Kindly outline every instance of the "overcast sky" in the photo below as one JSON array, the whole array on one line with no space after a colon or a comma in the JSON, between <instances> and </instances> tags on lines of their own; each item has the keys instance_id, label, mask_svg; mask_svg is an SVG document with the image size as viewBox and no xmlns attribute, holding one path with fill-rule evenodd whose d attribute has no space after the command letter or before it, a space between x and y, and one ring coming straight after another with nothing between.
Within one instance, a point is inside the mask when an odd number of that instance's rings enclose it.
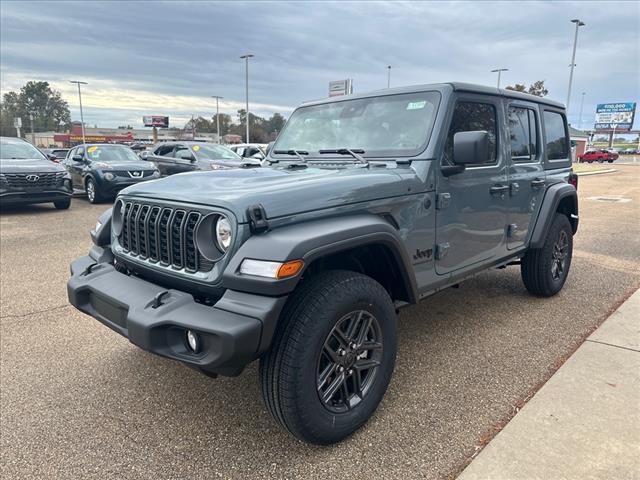
<instances>
[{"instance_id":1,"label":"overcast sky","mask_svg":"<svg viewBox=\"0 0 640 480\"><path fill-rule=\"evenodd\" d=\"M328 81L352 77L356 93L387 87L387 65L391 65L391 86L453 81L495 85L496 77L490 70L497 67L510 68L503 76L503 85L544 79L551 98L566 102L574 26L569 19L579 18L587 24L580 29L569 120L578 127L581 92L585 92L583 127L592 126L596 103L639 101L640 83L640 2L476 2L472 3L310 2L239 2L195 3L11 1L1 1L1 26L0 64L2 93L22 86L27 80L46 80L63 93L75 119L79 119L77 93L67 80L78 79L90 82L83 91L85 122L102 126L141 125L141 115L156 114L170 115L172 124L180 127L192 114L210 116L215 112L215 101L209 95L222 95L221 111L233 114L244 105L244 61L238 57L247 52L256 55L250 62L250 110L266 116L276 111L286 115L300 102L327 96Z\"/></svg>"}]
</instances>

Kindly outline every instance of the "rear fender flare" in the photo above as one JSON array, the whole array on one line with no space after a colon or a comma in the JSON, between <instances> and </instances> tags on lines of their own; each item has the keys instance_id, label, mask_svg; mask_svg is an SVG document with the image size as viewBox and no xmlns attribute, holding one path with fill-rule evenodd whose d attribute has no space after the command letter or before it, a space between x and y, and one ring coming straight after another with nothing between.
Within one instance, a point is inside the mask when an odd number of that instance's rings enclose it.
<instances>
[{"instance_id":1,"label":"rear fender flare","mask_svg":"<svg viewBox=\"0 0 640 480\"><path fill-rule=\"evenodd\" d=\"M566 199L570 200L568 211L562 213L569 215L569 220L572 225L573 233L576 234L578 223L578 201L576 189L573 185L565 183L560 183L551 186L546 190L537 219L530 238L529 248L542 248L548 231L553 221L555 213L558 212L561 202Z\"/></svg>"}]
</instances>

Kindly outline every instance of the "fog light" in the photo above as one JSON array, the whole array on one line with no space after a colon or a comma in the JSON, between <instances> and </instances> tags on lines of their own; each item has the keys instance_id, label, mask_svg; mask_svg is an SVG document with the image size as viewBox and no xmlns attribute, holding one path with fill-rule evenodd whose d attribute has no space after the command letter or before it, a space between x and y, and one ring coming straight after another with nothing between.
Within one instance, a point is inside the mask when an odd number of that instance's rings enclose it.
<instances>
[{"instance_id":1,"label":"fog light","mask_svg":"<svg viewBox=\"0 0 640 480\"><path fill-rule=\"evenodd\" d=\"M197 352L199 348L199 342L198 337L196 333L188 329L186 335L187 343L189 347L193 353L197 353Z\"/></svg>"}]
</instances>

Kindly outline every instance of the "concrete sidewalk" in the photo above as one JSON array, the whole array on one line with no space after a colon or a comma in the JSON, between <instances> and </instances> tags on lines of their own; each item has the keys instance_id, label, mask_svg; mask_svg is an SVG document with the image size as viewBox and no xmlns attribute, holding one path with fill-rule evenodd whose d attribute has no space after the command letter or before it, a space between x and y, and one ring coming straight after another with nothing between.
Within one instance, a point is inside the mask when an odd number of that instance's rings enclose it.
<instances>
[{"instance_id":1,"label":"concrete sidewalk","mask_svg":"<svg viewBox=\"0 0 640 480\"><path fill-rule=\"evenodd\" d=\"M490 479L494 480L573 479L640 479L640 290L638 290L592 334L507 425L481 452L459 476L458 480Z\"/></svg>"}]
</instances>

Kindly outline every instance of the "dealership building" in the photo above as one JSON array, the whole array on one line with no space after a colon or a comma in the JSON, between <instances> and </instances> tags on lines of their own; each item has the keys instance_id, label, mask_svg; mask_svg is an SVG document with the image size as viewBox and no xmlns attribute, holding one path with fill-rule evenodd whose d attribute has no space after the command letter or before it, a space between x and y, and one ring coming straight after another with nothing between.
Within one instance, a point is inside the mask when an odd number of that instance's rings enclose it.
<instances>
[{"instance_id":1,"label":"dealership building","mask_svg":"<svg viewBox=\"0 0 640 480\"><path fill-rule=\"evenodd\" d=\"M85 142L90 143L153 143L153 133L151 128L138 129L85 127ZM70 147L83 143L81 122L73 122L70 131L65 133L47 132L25 133L24 138L40 148L59 147ZM157 134L158 142L181 140L190 140L218 143L218 135L214 133L198 133L194 136L192 132L180 129L158 129ZM223 143L240 143L236 140L235 135L227 135L222 138Z\"/></svg>"}]
</instances>

